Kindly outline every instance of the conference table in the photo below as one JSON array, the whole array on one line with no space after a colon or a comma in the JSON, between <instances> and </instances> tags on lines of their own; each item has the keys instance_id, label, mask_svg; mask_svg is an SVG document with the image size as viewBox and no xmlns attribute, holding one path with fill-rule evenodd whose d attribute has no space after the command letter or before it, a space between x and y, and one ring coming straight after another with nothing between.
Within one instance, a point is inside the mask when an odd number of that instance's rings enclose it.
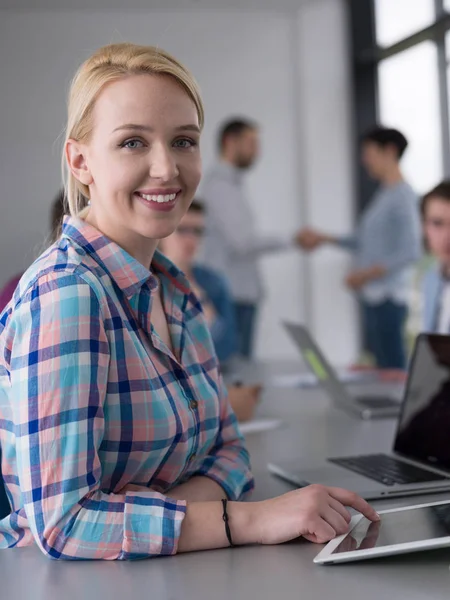
<instances>
[{"instance_id":1,"label":"conference table","mask_svg":"<svg viewBox=\"0 0 450 600\"><path fill-rule=\"evenodd\" d=\"M133 562L69 562L48 560L36 547L0 551L0 600L13 600L131 599L166 600L228 600L252 599L352 600L360 597L366 600L442 600L450 596L450 550L440 550L331 566L315 566L312 561L322 547L300 539L284 545L229 548ZM303 367L298 363L257 363L240 366L239 378L246 382L263 381L266 385L256 417L281 418L281 425L275 429L247 434L247 442L251 455L256 485L253 500L263 500L293 489L289 484L269 474L266 468L268 462L298 459L303 462L316 461L331 454L338 455L383 451L389 448L395 432L395 419L362 421L336 408L319 389L292 389L273 387L274 375L298 372ZM378 510L415 503L446 499L444 494L384 500L373 503ZM392 391L392 384L365 383L351 386L357 392L373 392Z\"/></svg>"}]
</instances>

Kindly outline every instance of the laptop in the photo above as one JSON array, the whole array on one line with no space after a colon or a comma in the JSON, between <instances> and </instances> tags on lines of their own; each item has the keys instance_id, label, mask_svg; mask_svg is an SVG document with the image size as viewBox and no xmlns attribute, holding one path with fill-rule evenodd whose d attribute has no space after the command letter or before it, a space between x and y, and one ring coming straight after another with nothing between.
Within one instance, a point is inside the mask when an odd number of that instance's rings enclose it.
<instances>
[{"instance_id":1,"label":"laptop","mask_svg":"<svg viewBox=\"0 0 450 600\"><path fill-rule=\"evenodd\" d=\"M307 329L303 325L286 322L282 322L284 327L298 348L308 366L317 378L319 384L326 393L335 403L339 407L363 419L391 417L396 417L400 414L401 399L387 396L353 396L339 379L334 369L329 363Z\"/></svg>"},{"instance_id":2,"label":"laptop","mask_svg":"<svg viewBox=\"0 0 450 600\"><path fill-rule=\"evenodd\" d=\"M337 456L326 459L315 466L310 464L303 467L298 460L289 464L268 464L270 472L300 487L314 483L351 489L366 499L371 499L450 491L450 335L420 334L416 341L392 450L386 453L366 454L351 456Z\"/></svg>"}]
</instances>

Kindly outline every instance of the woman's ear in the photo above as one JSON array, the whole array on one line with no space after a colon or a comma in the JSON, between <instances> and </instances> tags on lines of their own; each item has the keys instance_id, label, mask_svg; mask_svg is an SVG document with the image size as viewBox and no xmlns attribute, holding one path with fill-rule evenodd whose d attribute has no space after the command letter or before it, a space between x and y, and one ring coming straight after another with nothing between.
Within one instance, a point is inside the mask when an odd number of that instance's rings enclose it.
<instances>
[{"instance_id":1,"label":"woman's ear","mask_svg":"<svg viewBox=\"0 0 450 600\"><path fill-rule=\"evenodd\" d=\"M72 139L68 139L65 146L65 153L67 162L69 169L75 178L81 183L87 186L93 183L93 178L88 166L87 157L87 149L85 144Z\"/></svg>"}]
</instances>

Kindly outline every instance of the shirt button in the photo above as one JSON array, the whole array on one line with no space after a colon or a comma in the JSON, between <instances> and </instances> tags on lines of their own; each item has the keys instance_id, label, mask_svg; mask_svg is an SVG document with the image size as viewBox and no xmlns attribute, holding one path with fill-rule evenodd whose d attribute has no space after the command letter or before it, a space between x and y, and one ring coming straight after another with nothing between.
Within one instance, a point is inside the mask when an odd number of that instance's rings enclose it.
<instances>
[{"instance_id":1,"label":"shirt button","mask_svg":"<svg viewBox=\"0 0 450 600\"><path fill-rule=\"evenodd\" d=\"M194 400L191 400L190 403L190 407L194 410L198 408L198 401Z\"/></svg>"},{"instance_id":2,"label":"shirt button","mask_svg":"<svg viewBox=\"0 0 450 600\"><path fill-rule=\"evenodd\" d=\"M196 455L194 452L189 458L189 462L193 462L195 460L196 456Z\"/></svg>"}]
</instances>

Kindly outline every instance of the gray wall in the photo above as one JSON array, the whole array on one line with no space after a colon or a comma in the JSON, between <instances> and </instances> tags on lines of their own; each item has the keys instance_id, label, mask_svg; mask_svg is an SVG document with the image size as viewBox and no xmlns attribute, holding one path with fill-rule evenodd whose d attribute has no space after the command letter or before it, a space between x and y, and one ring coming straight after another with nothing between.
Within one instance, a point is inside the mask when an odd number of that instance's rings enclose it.
<instances>
[{"instance_id":1,"label":"gray wall","mask_svg":"<svg viewBox=\"0 0 450 600\"><path fill-rule=\"evenodd\" d=\"M230 114L249 115L262 124L264 150L262 158L247 180L260 231L285 232L298 228L307 216L317 225L331 225L347 230L351 220L351 158L349 154L348 107L349 93L346 71L346 33L343 0L319 0L292 13L255 11L123 12L64 11L40 12L0 11L0 70L1 92L0 146L0 176L2 183L2 208L0 220L0 282L27 267L42 245L48 225L48 209L60 182L60 149L65 117L65 95L74 70L97 46L123 40L159 45L173 53L192 69L202 88L208 115L202 144L206 169L214 158L216 126ZM258 354L270 358L295 356L295 351L279 325L280 317L310 321L333 360L341 363L355 357L354 326L351 322L352 302L343 290L334 291L336 302L323 302L324 292L329 300L332 284L338 288L346 263L334 254L318 256L307 278L304 273L310 262L293 252L265 259L262 263L268 292L259 333ZM332 122L333 126L323 147L315 135ZM310 27L326 27L326 38L319 40ZM346 338L345 347L334 343L337 333ZM324 76L331 76L331 81L322 81Z\"/></svg>"}]
</instances>

